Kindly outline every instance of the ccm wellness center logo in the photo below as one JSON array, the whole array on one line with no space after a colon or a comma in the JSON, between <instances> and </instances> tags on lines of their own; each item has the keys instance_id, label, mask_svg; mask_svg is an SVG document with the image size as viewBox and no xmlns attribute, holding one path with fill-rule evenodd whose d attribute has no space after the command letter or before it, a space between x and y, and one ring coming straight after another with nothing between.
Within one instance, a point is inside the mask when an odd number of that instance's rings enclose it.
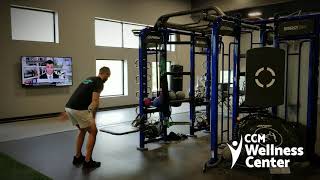
<instances>
[{"instance_id":1,"label":"ccm wellness center logo","mask_svg":"<svg viewBox=\"0 0 320 180\"><path fill-rule=\"evenodd\" d=\"M275 146L274 144L269 144L266 142L270 142L270 136L263 134L247 134L244 139L245 143L244 145L247 156L245 163L248 168L284 168L289 166L290 159L280 159L283 158L293 156L303 156L304 152L303 151L303 147L283 147L285 148ZM241 142L233 141L232 146L227 144L231 152L232 156L232 164L231 168L233 168L239 157L243 146L243 140L242 135L240 141ZM278 156L282 158L274 158ZM232 148L238 146L236 149Z\"/></svg>"}]
</instances>

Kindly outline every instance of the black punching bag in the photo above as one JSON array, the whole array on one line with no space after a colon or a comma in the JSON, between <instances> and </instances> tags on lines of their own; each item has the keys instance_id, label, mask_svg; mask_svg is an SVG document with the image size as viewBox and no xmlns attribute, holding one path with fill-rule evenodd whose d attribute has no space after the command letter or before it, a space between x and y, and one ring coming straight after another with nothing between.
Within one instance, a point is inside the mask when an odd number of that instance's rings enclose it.
<instances>
[{"instance_id":1,"label":"black punching bag","mask_svg":"<svg viewBox=\"0 0 320 180\"><path fill-rule=\"evenodd\" d=\"M182 91L183 85L183 76L181 75L171 75L171 81L170 83L171 91L177 92L178 91ZM171 72L175 73L179 72L177 73L182 73L183 71L183 66L179 65L171 65Z\"/></svg>"}]
</instances>

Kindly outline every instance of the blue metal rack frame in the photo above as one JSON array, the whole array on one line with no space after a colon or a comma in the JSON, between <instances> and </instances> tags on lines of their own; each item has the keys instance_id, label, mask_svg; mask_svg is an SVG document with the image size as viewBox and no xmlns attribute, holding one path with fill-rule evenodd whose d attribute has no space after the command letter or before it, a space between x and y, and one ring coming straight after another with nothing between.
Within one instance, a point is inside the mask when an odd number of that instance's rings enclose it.
<instances>
[{"instance_id":1,"label":"blue metal rack frame","mask_svg":"<svg viewBox=\"0 0 320 180\"><path fill-rule=\"evenodd\" d=\"M239 83L240 39L240 33L251 33L251 49L253 44L260 44L262 47L266 45L266 38L265 34L269 31L264 28L269 24L274 23L275 28L274 47L279 48L279 44L289 40L302 40L299 45L299 53L289 54L287 45L287 51L286 64L288 64L289 56L298 55L300 64L301 58L301 49L303 44L307 42L311 42L309 55L310 59L309 63L308 86L307 128L306 132L307 138L307 147L306 145L308 159L311 160L315 153L316 132L317 124L317 105L318 81L319 51L320 15L319 13L313 14L301 16L285 17L277 17L273 20L265 20L254 22L246 21L242 20L241 22L260 26L261 28L260 38L261 43L252 43L252 32L238 30L235 34L234 51L233 83L232 124L232 140L236 140L236 136L237 129L236 122L239 115ZM218 54L219 50L218 45L219 30L223 17L220 17L213 23L211 37L211 74L211 96L210 103L211 109L210 114L210 123L211 129L210 148L211 152L209 161L205 165L204 170L209 167L215 167L219 159L217 151L218 145L217 141L218 137L217 135L218 111L218 87L218 67L219 59ZM302 20L305 19L313 19L316 25L315 28L314 33L304 35L281 37L278 34L278 26L280 22L283 22L295 20ZM286 120L288 115L287 104L288 106L287 94L285 94L285 118ZM288 68L286 65L286 83L285 88L287 93L288 86L287 82L288 76ZM272 110L273 114L277 115L277 107L273 107ZM233 19L238 26L236 27L241 27L239 23L240 19ZM300 102L299 98L300 94L298 90L298 92L297 104L301 103ZM297 124L299 121L299 110L297 110ZM229 54L222 54L225 55L229 55L229 62L230 60L230 46L229 48ZM299 66L299 77L301 73ZM300 86L300 79L298 82L298 86Z\"/></svg>"},{"instance_id":2,"label":"blue metal rack frame","mask_svg":"<svg viewBox=\"0 0 320 180\"><path fill-rule=\"evenodd\" d=\"M190 76L190 91L188 99L180 100L182 102L189 102L190 106L190 112L189 116L190 120L190 136L194 137L195 136L194 132L204 130L195 128L195 109L196 105L195 100L195 91L194 87L195 83L195 57L196 53L195 48L196 41L195 40L196 36L200 36L193 33L189 33L177 30L174 30L163 28L157 30L150 28L146 28L140 32L139 39L140 37L139 56L139 117L141 117L143 121L142 125L140 127L140 138L138 150L148 150L145 146L146 143L162 140L166 141L167 131L167 122L170 116L167 115L162 112L162 108L155 109L150 111L144 106L143 101L144 98L148 97L147 86L147 80L146 76L147 72L147 63L148 55L156 55L157 63L167 59L167 49L166 51L167 44L190 44L190 72L184 72L180 75L186 75ZM163 131L160 137L154 139L146 140L145 136L144 131L146 127L145 124L147 121L147 113L153 113L158 111L160 115L160 122L163 127ZM160 33L162 37L161 48L153 50L150 52L146 49L147 45L146 40L148 33L150 33L154 31ZM168 40L169 34L173 34L171 33L187 35L191 36L191 41L182 43L178 42L169 42ZM172 75L174 73L166 72L166 68L160 70L160 76ZM210 49L207 48L207 52L205 53L207 56L207 63L211 64L210 63L210 53ZM165 87L159 87L164 91L168 91L167 86ZM210 94L206 93L206 97L208 101L210 98ZM206 83L206 89L210 88L210 83ZM207 76L210 76L210 71L207 70ZM158 55L160 55L160 59L158 59ZM207 110L209 106L207 102ZM207 43L210 43L209 39Z\"/></svg>"},{"instance_id":3,"label":"blue metal rack frame","mask_svg":"<svg viewBox=\"0 0 320 180\"><path fill-rule=\"evenodd\" d=\"M188 101L190 104L190 134L193 135L195 131L194 126L195 110L194 95L194 79L195 53L195 37L201 35L211 35L208 37L208 47L206 51L206 62L207 66L206 77L206 100L210 102L206 106L207 116L210 120L210 148L211 154L206 166L214 166L219 160L217 151L218 147L218 97L219 49L219 44L223 49L222 55L224 60L224 56L228 56L228 69L229 73L228 80L228 85L230 85L231 44L234 46L233 57L233 74L232 107L232 140L237 139L237 121L239 117L239 93L240 61L240 42L241 33L249 33L251 42L250 47L252 48L254 44L266 45L266 33L271 31L275 33L274 40L274 47L279 48L280 44L290 40L302 40L299 45L299 52L292 54L288 52L288 45L287 48L286 67L285 104L285 119L288 119L288 112L287 108L288 104L287 94L288 86L288 62L289 56L298 55L299 63L301 60L301 48L303 44L310 41L308 85L307 124L307 153L309 160L313 157L315 149L315 144L317 121L318 71L319 61L319 37L320 29L319 25L320 13L299 16L281 17L276 17L270 20L253 21L242 20L238 17L229 17L219 13L210 19L210 31L205 31L201 32L196 29L194 31L189 28L184 29L179 26L165 22L170 15L159 18L161 22L156 24L155 28L148 28L141 31L140 36L139 61L139 73L140 87L139 110L141 118L147 121L147 115L148 111L143 106L143 98L147 96L147 79L146 75L147 55L145 40L147 32L155 31L163 35L173 33L191 36L191 43L187 42L175 43L178 44L190 44L190 98ZM313 33L296 36L279 36L279 23L297 20L303 20L306 19L312 19L316 25ZM229 44L229 54L225 54L224 49L224 45L220 40L220 28L225 21L234 23L234 42ZM248 31L252 25L254 31L256 27L260 27L261 30L259 43L254 43L252 32ZM139 148L144 149L146 143L153 140L146 141L143 131L144 127L140 126L140 143ZM163 44L175 44L174 42L168 42L168 38L164 38ZM269 24L274 24L274 30L267 29ZM278 107L273 107L272 111L276 116ZM244 23L250 25L246 25L246 30L241 29ZM297 122L299 122L299 110L297 110ZM299 101L300 92L298 92L297 104L299 105ZM184 13L174 13L173 16L178 16ZM228 124L229 122L229 114L230 108L228 105ZM166 49L164 47L158 51L154 54ZM229 139L229 123L228 125L228 141ZM164 121L167 117L161 116ZM225 131L222 128L222 136ZM166 59L166 54L162 57ZM198 11L202 13L207 11ZM224 69L224 61L223 63L223 71ZM299 79L298 85L301 83ZM230 93L228 89L228 97ZM299 69L299 76L301 72ZM160 137L157 139L164 139Z\"/></svg>"}]
</instances>

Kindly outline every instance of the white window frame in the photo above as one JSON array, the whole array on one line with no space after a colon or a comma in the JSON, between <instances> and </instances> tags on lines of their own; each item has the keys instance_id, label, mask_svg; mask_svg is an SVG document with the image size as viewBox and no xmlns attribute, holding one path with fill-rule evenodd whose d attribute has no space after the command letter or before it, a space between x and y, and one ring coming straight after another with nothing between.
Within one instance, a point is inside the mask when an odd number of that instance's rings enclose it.
<instances>
[{"instance_id":1,"label":"white window frame","mask_svg":"<svg viewBox=\"0 0 320 180\"><path fill-rule=\"evenodd\" d=\"M102 21L115 23L119 23L121 26L121 45L120 47L118 46L109 46L101 45L97 45L96 29L96 25L94 28L95 28L95 46L100 47L111 47L118 48L123 48L123 24L122 26L121 22L114 20L100 18L96 18L94 19L94 23L95 25L96 21Z\"/></svg>"},{"instance_id":2,"label":"white window frame","mask_svg":"<svg viewBox=\"0 0 320 180\"><path fill-rule=\"evenodd\" d=\"M128 23L122 22L122 30L123 44L123 48L135 49L139 49L139 38L137 35L138 41L138 43L136 47L127 47L125 44L125 40L126 36L124 34L124 25L130 25L143 27L142 29L146 28L147 27L146 25L142 25L133 23ZM131 32L132 34L134 33L132 32Z\"/></svg>"},{"instance_id":3,"label":"white window frame","mask_svg":"<svg viewBox=\"0 0 320 180\"><path fill-rule=\"evenodd\" d=\"M122 74L123 72L122 79L122 93L118 94L106 95L100 95L101 98L116 97L127 96L128 94L128 73L127 60L119 59L110 59L98 58L100 59L96 59L96 61L121 61L122 63ZM111 71L111 77L112 75L112 69ZM96 72L97 75L100 72ZM96 67L97 69L97 64ZM109 86L108 88L110 88Z\"/></svg>"},{"instance_id":4,"label":"white window frame","mask_svg":"<svg viewBox=\"0 0 320 180\"><path fill-rule=\"evenodd\" d=\"M56 11L45 9L31 7L15 5L10 5L10 17L12 14L12 8L25 10L36 11L50 13L54 14L53 15L53 27L54 25L53 34L53 41L41 41L33 40L17 39L13 39L13 34L12 36L13 31L12 22L12 16L10 20L11 24L11 34L12 40L23 41L41 42L58 43L59 43L59 34L58 17L58 13Z\"/></svg>"},{"instance_id":5,"label":"white window frame","mask_svg":"<svg viewBox=\"0 0 320 180\"><path fill-rule=\"evenodd\" d=\"M103 18L97 17L95 17L94 20L96 20L107 21L121 24L122 29L121 27L122 33L121 31L121 36L122 40L121 38L122 43L121 47L116 46L118 47L115 48L123 48L134 49L138 49L139 47L139 43L137 47L138 48L126 47L125 48L124 41L124 37L125 39L123 28L124 24L128 25L132 25L146 27L150 27L152 26L148 25L136 23L129 22L116 20ZM114 47L112 46L101 46L102 47ZM94 45L96 46L100 46L100 45Z\"/></svg>"},{"instance_id":6,"label":"white window frame","mask_svg":"<svg viewBox=\"0 0 320 180\"><path fill-rule=\"evenodd\" d=\"M138 43L137 48L131 47L125 47L124 40L126 37L124 35L124 25L128 25L141 26L147 28L145 27L150 27L152 26L148 25L136 23L129 22L116 20L103 18L97 17L95 17L94 19L96 22L96 20L112 22L121 24L121 30L122 40L121 38L122 43L121 47L115 46L108 46L96 45L95 43L95 46L107 47L124 48L133 49L137 49L139 48L139 44ZM167 51L174 52L176 49L176 45L174 44L167 44ZM172 41L176 41L177 37L176 38L176 34L170 34L169 37L169 42ZM95 38L96 40L96 36L95 34ZM174 40L173 38L174 36Z\"/></svg>"},{"instance_id":7,"label":"white window frame","mask_svg":"<svg viewBox=\"0 0 320 180\"><path fill-rule=\"evenodd\" d=\"M167 72L171 72L171 69L172 61L167 61ZM154 90L153 86L154 86L153 82L154 84L153 80L153 76L151 76L151 81L152 85L151 88L153 93L157 92L157 89L156 88ZM171 82L170 76L167 76L168 88L168 90L171 90L170 84ZM158 83L159 91L160 89L160 69L159 69L158 68ZM151 61L151 70L153 70L153 63L156 63L154 60L152 63ZM159 68L160 65L160 64L159 60L157 63L158 67ZM151 75L153 75L153 72L151 72ZM155 84L155 88L157 86L157 84ZM154 82L156 83L156 81Z\"/></svg>"},{"instance_id":8,"label":"white window frame","mask_svg":"<svg viewBox=\"0 0 320 180\"><path fill-rule=\"evenodd\" d=\"M168 44L167 47L167 51L169 51L174 52L176 48L176 45L174 44ZM177 41L177 39L176 34L170 34L169 37L169 42L173 42ZM174 39L171 38L175 37L174 38Z\"/></svg>"}]
</instances>

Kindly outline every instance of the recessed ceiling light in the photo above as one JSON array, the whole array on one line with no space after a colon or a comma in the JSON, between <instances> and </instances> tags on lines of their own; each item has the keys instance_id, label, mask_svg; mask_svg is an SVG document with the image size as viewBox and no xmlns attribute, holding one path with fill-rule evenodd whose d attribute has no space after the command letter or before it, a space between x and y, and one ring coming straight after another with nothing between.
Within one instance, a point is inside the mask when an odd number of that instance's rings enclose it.
<instances>
[{"instance_id":1,"label":"recessed ceiling light","mask_svg":"<svg viewBox=\"0 0 320 180\"><path fill-rule=\"evenodd\" d=\"M252 12L248 13L249 18L250 17L255 17L263 15L261 14L263 13L256 11L258 12Z\"/></svg>"}]
</instances>

